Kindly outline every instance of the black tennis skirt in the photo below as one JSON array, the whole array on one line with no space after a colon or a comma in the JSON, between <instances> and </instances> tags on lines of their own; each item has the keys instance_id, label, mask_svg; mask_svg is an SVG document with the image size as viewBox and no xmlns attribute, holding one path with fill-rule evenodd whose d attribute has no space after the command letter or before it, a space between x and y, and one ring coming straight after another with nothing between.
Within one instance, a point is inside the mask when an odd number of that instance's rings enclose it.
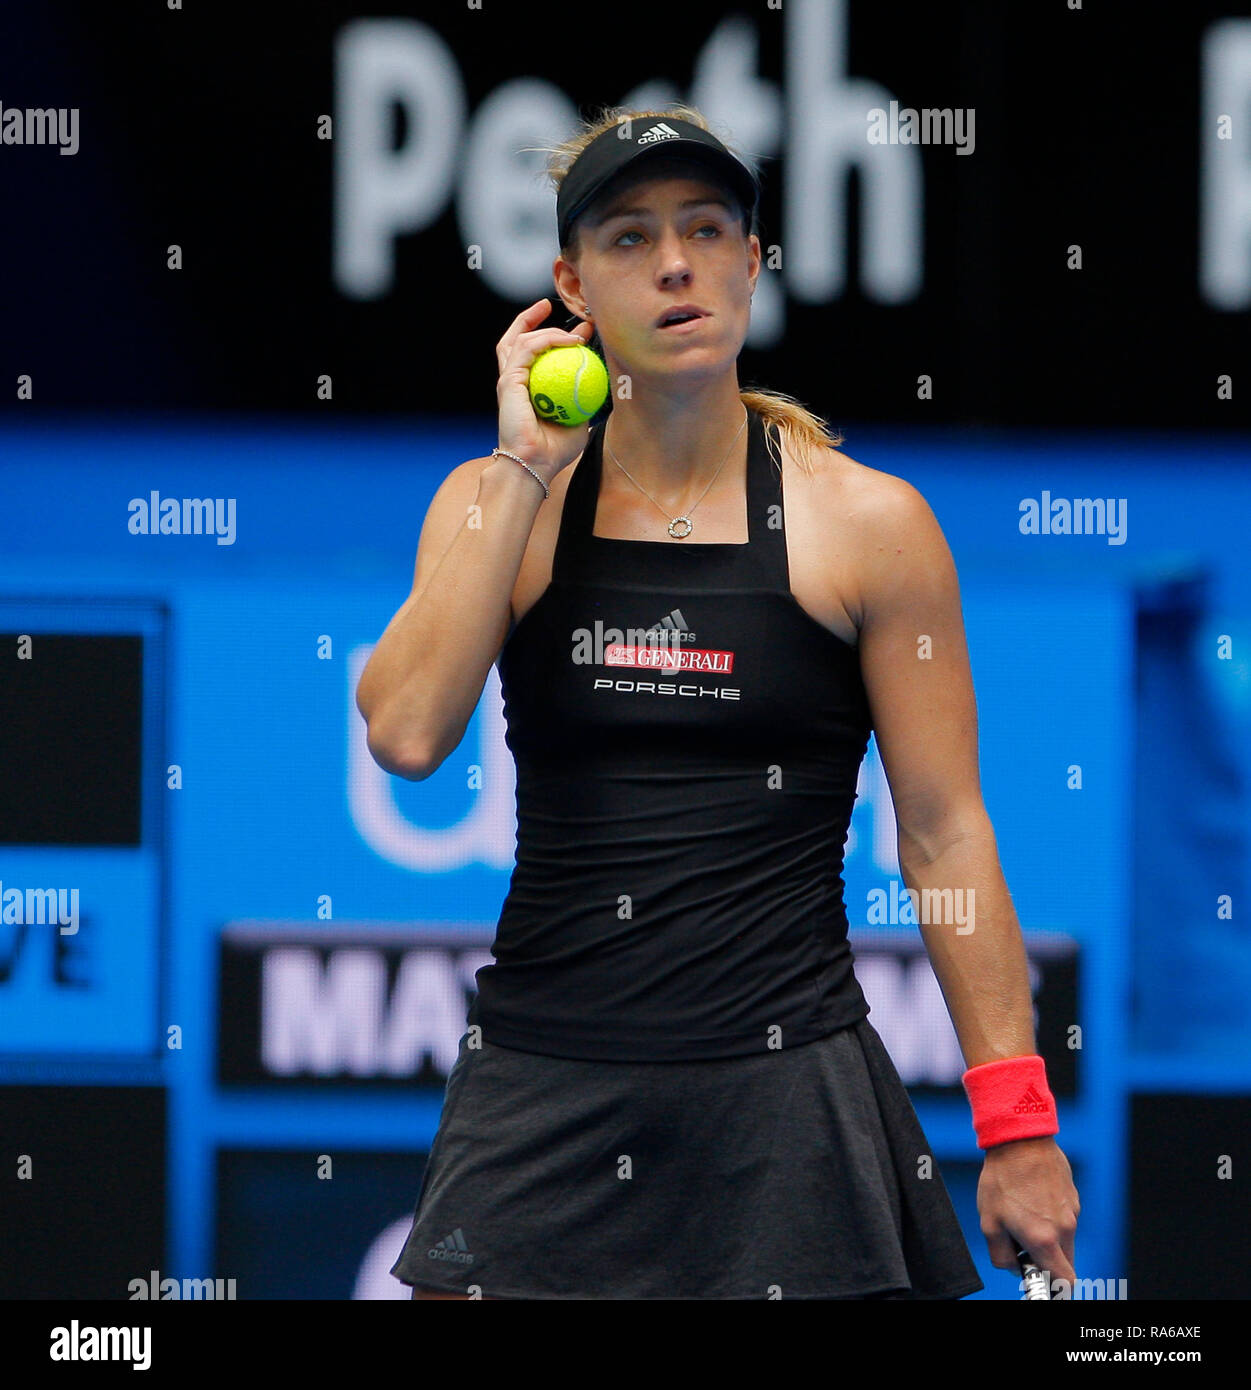
<instances>
[{"instance_id":1,"label":"black tennis skirt","mask_svg":"<svg viewBox=\"0 0 1251 1390\"><path fill-rule=\"evenodd\" d=\"M406 1243L391 1273L405 1284L484 1297L546 1299L959 1298L983 1288L936 1163L921 1163L930 1150L902 1080L876 1030L864 1019L807 1045L728 1059L650 1063L563 1059L462 1039Z\"/></svg>"}]
</instances>

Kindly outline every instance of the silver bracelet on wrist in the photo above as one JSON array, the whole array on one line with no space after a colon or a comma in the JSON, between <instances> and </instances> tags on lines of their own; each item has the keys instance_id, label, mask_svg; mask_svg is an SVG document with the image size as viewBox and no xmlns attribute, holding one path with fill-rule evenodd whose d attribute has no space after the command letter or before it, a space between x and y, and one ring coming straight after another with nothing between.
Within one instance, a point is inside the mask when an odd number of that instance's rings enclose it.
<instances>
[{"instance_id":1,"label":"silver bracelet on wrist","mask_svg":"<svg viewBox=\"0 0 1251 1390\"><path fill-rule=\"evenodd\" d=\"M498 447L492 451L492 456L502 455L511 459L518 463L538 481L543 489L546 501L550 496L550 489L540 476L522 459L515 454Z\"/></svg>"}]
</instances>

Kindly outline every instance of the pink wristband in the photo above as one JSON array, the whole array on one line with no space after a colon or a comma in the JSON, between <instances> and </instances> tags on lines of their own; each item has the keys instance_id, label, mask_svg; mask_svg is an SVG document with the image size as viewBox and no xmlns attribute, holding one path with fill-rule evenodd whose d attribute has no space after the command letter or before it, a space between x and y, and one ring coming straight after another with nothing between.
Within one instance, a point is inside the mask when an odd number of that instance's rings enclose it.
<instances>
[{"instance_id":1,"label":"pink wristband","mask_svg":"<svg viewBox=\"0 0 1251 1390\"><path fill-rule=\"evenodd\" d=\"M981 1064L966 1071L961 1079L972 1108L972 1119L980 1149L1017 1139L1053 1135L1059 1130L1055 1100L1047 1085L1044 1059L1037 1055L1022 1055Z\"/></svg>"}]
</instances>

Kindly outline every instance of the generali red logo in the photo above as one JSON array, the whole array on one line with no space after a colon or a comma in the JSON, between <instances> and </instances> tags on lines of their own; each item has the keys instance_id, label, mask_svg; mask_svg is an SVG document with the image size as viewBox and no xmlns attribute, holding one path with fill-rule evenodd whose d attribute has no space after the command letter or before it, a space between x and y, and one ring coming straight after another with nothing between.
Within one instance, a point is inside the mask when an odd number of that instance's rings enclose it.
<instances>
[{"instance_id":1,"label":"generali red logo","mask_svg":"<svg viewBox=\"0 0 1251 1390\"><path fill-rule=\"evenodd\" d=\"M604 665L652 670L699 671L729 674L733 671L734 651L692 648L687 649L619 644L611 644L604 648Z\"/></svg>"}]
</instances>

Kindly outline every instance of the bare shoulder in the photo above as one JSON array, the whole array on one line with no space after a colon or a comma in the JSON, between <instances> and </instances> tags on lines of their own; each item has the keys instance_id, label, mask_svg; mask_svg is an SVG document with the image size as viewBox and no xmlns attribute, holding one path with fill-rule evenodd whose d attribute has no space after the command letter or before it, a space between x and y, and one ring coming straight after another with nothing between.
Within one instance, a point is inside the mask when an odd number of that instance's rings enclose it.
<instances>
[{"instance_id":1,"label":"bare shoulder","mask_svg":"<svg viewBox=\"0 0 1251 1390\"><path fill-rule=\"evenodd\" d=\"M946 548L938 521L922 493L904 478L866 465L837 448L829 448L817 456L804 484L810 495L810 504L822 524L847 537L863 559L894 553L932 552L934 547Z\"/></svg>"},{"instance_id":2,"label":"bare shoulder","mask_svg":"<svg viewBox=\"0 0 1251 1390\"><path fill-rule=\"evenodd\" d=\"M807 468L794 457L784 458L789 533L794 512L798 522L796 548L808 557L821 589L839 594L843 609L861 630L870 614L907 605L935 587L948 588L954 585L954 571L946 542L933 511L919 490L904 478L863 464L837 447L813 453Z\"/></svg>"},{"instance_id":3,"label":"bare shoulder","mask_svg":"<svg viewBox=\"0 0 1251 1390\"><path fill-rule=\"evenodd\" d=\"M922 493L904 478L863 464L840 449L827 449L814 472L814 478L831 504L850 510L855 517L894 527L904 527L932 513Z\"/></svg>"}]
</instances>

